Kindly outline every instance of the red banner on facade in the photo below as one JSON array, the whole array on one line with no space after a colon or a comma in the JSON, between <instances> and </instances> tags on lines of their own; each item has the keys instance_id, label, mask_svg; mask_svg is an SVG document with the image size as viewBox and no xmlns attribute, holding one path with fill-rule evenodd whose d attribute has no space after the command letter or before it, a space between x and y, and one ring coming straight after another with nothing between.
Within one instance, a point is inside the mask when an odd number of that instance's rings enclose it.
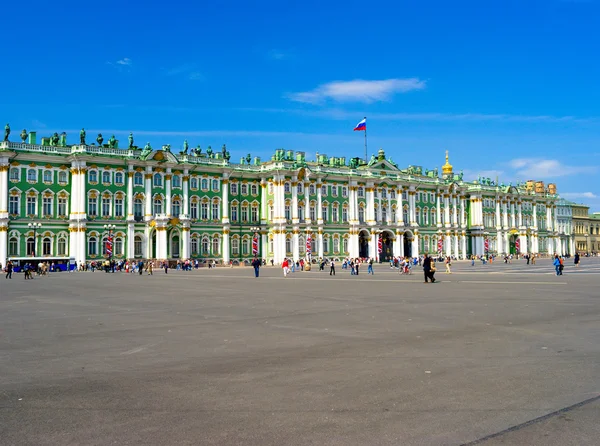
<instances>
[{"instance_id":1,"label":"red banner on facade","mask_svg":"<svg viewBox=\"0 0 600 446\"><path fill-rule=\"evenodd\" d=\"M253 238L252 243L252 254L255 256L259 255L258 254L258 245L259 247L258 237L256 234Z\"/></svg>"}]
</instances>

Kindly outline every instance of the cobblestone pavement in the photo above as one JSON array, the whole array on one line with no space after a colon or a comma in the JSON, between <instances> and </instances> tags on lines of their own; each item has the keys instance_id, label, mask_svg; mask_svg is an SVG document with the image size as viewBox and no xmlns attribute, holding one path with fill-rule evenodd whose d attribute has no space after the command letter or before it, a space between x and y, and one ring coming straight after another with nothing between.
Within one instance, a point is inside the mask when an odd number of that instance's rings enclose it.
<instances>
[{"instance_id":1,"label":"cobblestone pavement","mask_svg":"<svg viewBox=\"0 0 600 446\"><path fill-rule=\"evenodd\" d=\"M600 411L600 259L584 259L577 270L569 260L563 276L556 277L547 259L534 266L517 261L487 265L454 262L452 275L438 271L438 283L424 285L419 267L412 276L399 275L386 265L376 265L373 277L364 268L357 277L339 268L334 278L326 271L297 272L284 279L280 268L264 268L256 280L250 268L157 272L153 276L95 273L60 273L26 282L19 273L13 280L0 280L0 443L4 445L181 445L457 445L464 444L575 445L598 444Z\"/></svg>"}]
</instances>

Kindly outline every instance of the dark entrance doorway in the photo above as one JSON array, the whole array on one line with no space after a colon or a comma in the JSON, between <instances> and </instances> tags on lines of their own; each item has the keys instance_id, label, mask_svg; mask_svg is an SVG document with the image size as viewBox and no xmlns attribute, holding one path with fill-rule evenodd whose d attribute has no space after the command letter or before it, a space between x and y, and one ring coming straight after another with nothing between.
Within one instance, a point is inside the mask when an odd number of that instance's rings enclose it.
<instances>
[{"instance_id":1,"label":"dark entrance doorway","mask_svg":"<svg viewBox=\"0 0 600 446\"><path fill-rule=\"evenodd\" d=\"M405 234L404 239L404 256L407 257L412 257L412 234L409 235Z\"/></svg>"},{"instance_id":2,"label":"dark entrance doorway","mask_svg":"<svg viewBox=\"0 0 600 446\"><path fill-rule=\"evenodd\" d=\"M156 231L153 231L151 241L151 251L148 256L148 258L155 258L156 256Z\"/></svg>"},{"instance_id":3,"label":"dark entrance doorway","mask_svg":"<svg viewBox=\"0 0 600 446\"><path fill-rule=\"evenodd\" d=\"M359 233L359 257L362 258L368 258L369 256L369 240L370 234L366 231L364 230Z\"/></svg>"},{"instance_id":4,"label":"dark entrance doorway","mask_svg":"<svg viewBox=\"0 0 600 446\"><path fill-rule=\"evenodd\" d=\"M394 236L389 232L384 231L381 235L382 241L382 250L379 256L379 262L387 262L393 258L393 250Z\"/></svg>"}]
</instances>

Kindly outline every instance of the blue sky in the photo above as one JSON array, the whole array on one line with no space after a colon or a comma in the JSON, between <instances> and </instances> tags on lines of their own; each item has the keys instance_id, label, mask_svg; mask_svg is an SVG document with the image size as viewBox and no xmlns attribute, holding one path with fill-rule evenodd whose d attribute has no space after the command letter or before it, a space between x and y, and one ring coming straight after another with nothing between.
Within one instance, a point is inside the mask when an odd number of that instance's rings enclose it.
<instances>
[{"instance_id":1,"label":"blue sky","mask_svg":"<svg viewBox=\"0 0 600 446\"><path fill-rule=\"evenodd\" d=\"M14 139L22 128L38 131L38 136L65 131L74 143L81 127L88 129L88 138L100 130L107 140L112 132L123 141L131 130L138 144L181 146L185 138L194 146L219 148L225 142L236 160L247 153L267 158L276 147L333 156L363 156L363 134L351 130L364 115L368 117L368 141L371 154L381 147L401 166L440 167L447 149L453 165L469 177L490 176L506 182L533 179L557 183L560 194L572 200L590 204L593 211L600 211L600 62L598 58L600 11L599 0L492 1L290 2L277 1L151 2L104 2L100 3L28 1L3 5L3 31L6 66L1 71L0 119L11 123Z\"/></svg>"}]
</instances>

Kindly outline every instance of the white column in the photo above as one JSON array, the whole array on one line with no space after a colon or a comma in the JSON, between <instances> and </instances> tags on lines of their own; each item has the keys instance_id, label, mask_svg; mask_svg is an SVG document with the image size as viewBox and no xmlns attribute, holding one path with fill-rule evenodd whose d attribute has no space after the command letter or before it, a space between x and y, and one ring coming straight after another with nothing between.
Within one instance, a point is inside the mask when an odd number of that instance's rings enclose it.
<instances>
[{"instance_id":1,"label":"white column","mask_svg":"<svg viewBox=\"0 0 600 446\"><path fill-rule=\"evenodd\" d=\"M498 230L496 236L496 241L498 255L506 251L503 246L503 239L502 232Z\"/></svg>"},{"instance_id":2,"label":"white column","mask_svg":"<svg viewBox=\"0 0 600 446\"><path fill-rule=\"evenodd\" d=\"M522 209L522 205L520 201L517 205L518 219L518 225L519 227L523 226L523 220Z\"/></svg>"},{"instance_id":3,"label":"white column","mask_svg":"<svg viewBox=\"0 0 600 446\"><path fill-rule=\"evenodd\" d=\"M442 227L441 210L441 193L438 191L436 191L436 215L437 227L440 228Z\"/></svg>"},{"instance_id":4,"label":"white column","mask_svg":"<svg viewBox=\"0 0 600 446\"><path fill-rule=\"evenodd\" d=\"M451 237L453 238L454 246L453 255L458 259L460 258L459 247L459 243L458 236L456 233Z\"/></svg>"},{"instance_id":5,"label":"white column","mask_svg":"<svg viewBox=\"0 0 600 446\"><path fill-rule=\"evenodd\" d=\"M223 261L225 265L229 264L230 260L230 232L229 228L224 228L223 230L222 245ZM187 232L188 236L188 246L189 244L189 227ZM185 231L184 234L186 234Z\"/></svg>"},{"instance_id":6,"label":"white column","mask_svg":"<svg viewBox=\"0 0 600 446\"><path fill-rule=\"evenodd\" d=\"M152 219L153 210L152 207L152 167L147 165L145 176L145 220L147 221Z\"/></svg>"},{"instance_id":7,"label":"white column","mask_svg":"<svg viewBox=\"0 0 600 446\"><path fill-rule=\"evenodd\" d=\"M170 217L172 214L172 210L171 187L171 178L172 180L171 168L167 168L167 172L165 176L165 187L166 215Z\"/></svg>"},{"instance_id":8,"label":"white column","mask_svg":"<svg viewBox=\"0 0 600 446\"><path fill-rule=\"evenodd\" d=\"M316 184L317 190L317 224L319 225L323 225L322 203L322 192L321 188L322 184L319 179Z\"/></svg>"},{"instance_id":9,"label":"white column","mask_svg":"<svg viewBox=\"0 0 600 446\"><path fill-rule=\"evenodd\" d=\"M525 234L521 233L520 235L519 233L519 254L525 254L527 251L527 237Z\"/></svg>"},{"instance_id":10,"label":"white column","mask_svg":"<svg viewBox=\"0 0 600 446\"><path fill-rule=\"evenodd\" d=\"M381 190L382 189L378 190L378 201L377 216L376 221L382 223L382 205Z\"/></svg>"},{"instance_id":11,"label":"white column","mask_svg":"<svg viewBox=\"0 0 600 446\"><path fill-rule=\"evenodd\" d=\"M557 210L556 205L553 204L552 206L553 222L553 229L554 231L558 231L558 223Z\"/></svg>"},{"instance_id":12,"label":"white column","mask_svg":"<svg viewBox=\"0 0 600 446\"><path fill-rule=\"evenodd\" d=\"M511 227L516 227L516 216L515 205L514 201L511 201L510 205L511 213Z\"/></svg>"},{"instance_id":13,"label":"white column","mask_svg":"<svg viewBox=\"0 0 600 446\"><path fill-rule=\"evenodd\" d=\"M133 182L134 171L130 170L127 173L128 178L127 195L127 220L133 220L134 216L134 203ZM131 165L130 168L131 169Z\"/></svg>"},{"instance_id":14,"label":"white column","mask_svg":"<svg viewBox=\"0 0 600 446\"><path fill-rule=\"evenodd\" d=\"M398 246L398 256L403 257L405 256L404 249L404 232L397 232L396 239L397 244Z\"/></svg>"},{"instance_id":15,"label":"white column","mask_svg":"<svg viewBox=\"0 0 600 446\"><path fill-rule=\"evenodd\" d=\"M229 206L230 208L229 199L229 182L228 175L224 174L222 181L222 224L229 224ZM184 186L184 198L186 192ZM227 236L229 239L229 234L227 231ZM227 244L227 248L229 249L229 244ZM251 212L251 207L248 211ZM185 197L183 201L186 201ZM224 233L225 236L225 230Z\"/></svg>"},{"instance_id":16,"label":"white column","mask_svg":"<svg viewBox=\"0 0 600 446\"><path fill-rule=\"evenodd\" d=\"M397 187L396 192L396 197L397 202L396 207L397 216L396 217L396 222L397 220L399 226L403 226L407 223L403 221L403 208L402 187Z\"/></svg>"},{"instance_id":17,"label":"white column","mask_svg":"<svg viewBox=\"0 0 600 446\"><path fill-rule=\"evenodd\" d=\"M349 257L354 258L358 257L359 255L359 249L358 234L357 230L353 230L350 232L349 239Z\"/></svg>"},{"instance_id":18,"label":"white column","mask_svg":"<svg viewBox=\"0 0 600 446\"><path fill-rule=\"evenodd\" d=\"M416 217L416 196L415 198L416 192L413 190L409 190L408 194L409 208L409 213L410 225L413 226L417 226Z\"/></svg>"},{"instance_id":19,"label":"white column","mask_svg":"<svg viewBox=\"0 0 600 446\"><path fill-rule=\"evenodd\" d=\"M8 253L8 225L9 221L8 206L8 181L9 161L8 157L2 157L0 160L0 261L3 269L6 264ZM26 194L23 192L22 199L26 200ZM25 171L23 173L25 176Z\"/></svg>"},{"instance_id":20,"label":"white column","mask_svg":"<svg viewBox=\"0 0 600 446\"><path fill-rule=\"evenodd\" d=\"M262 233L261 231L261 246L260 255L263 259L267 259L268 255L268 247L269 249L268 242L268 234L264 229Z\"/></svg>"},{"instance_id":21,"label":"white column","mask_svg":"<svg viewBox=\"0 0 600 446\"><path fill-rule=\"evenodd\" d=\"M452 225L456 227L459 225L457 211L457 198L458 197L454 196L452 198Z\"/></svg>"},{"instance_id":22,"label":"white column","mask_svg":"<svg viewBox=\"0 0 600 446\"><path fill-rule=\"evenodd\" d=\"M552 222L551 207L552 206L548 205L546 207L546 230L547 232L551 232L553 230L552 226Z\"/></svg>"},{"instance_id":23,"label":"white column","mask_svg":"<svg viewBox=\"0 0 600 446\"><path fill-rule=\"evenodd\" d=\"M182 229L182 243L181 258L184 260L189 259L190 255L190 227L185 225ZM225 257L225 252L229 257L229 244L223 243L222 252ZM225 235L222 240L225 241Z\"/></svg>"},{"instance_id":24,"label":"white column","mask_svg":"<svg viewBox=\"0 0 600 446\"><path fill-rule=\"evenodd\" d=\"M133 259L135 256L135 225L134 223L130 221L127 225L127 255L126 255L128 259Z\"/></svg>"},{"instance_id":25,"label":"white column","mask_svg":"<svg viewBox=\"0 0 600 446\"><path fill-rule=\"evenodd\" d=\"M499 231L501 229L502 225L500 207L500 201L498 197L496 197L496 208L495 212L496 216L496 229Z\"/></svg>"},{"instance_id":26,"label":"white column","mask_svg":"<svg viewBox=\"0 0 600 446\"><path fill-rule=\"evenodd\" d=\"M304 191L305 213L305 221L307 224L311 224L312 222L310 218L310 196L309 192L310 184L309 182L306 182L304 186ZM311 254L314 255L314 253Z\"/></svg>"},{"instance_id":27,"label":"white column","mask_svg":"<svg viewBox=\"0 0 600 446\"><path fill-rule=\"evenodd\" d=\"M460 218L461 223L460 224L461 228L465 228L466 226L466 217L465 213L466 205L466 201L464 196L462 196L460 197L461 205L461 220ZM466 251L465 254L466 256Z\"/></svg>"},{"instance_id":28,"label":"white column","mask_svg":"<svg viewBox=\"0 0 600 446\"><path fill-rule=\"evenodd\" d=\"M155 257L159 260L167 260L167 230L166 226L156 226L156 253Z\"/></svg>"},{"instance_id":29,"label":"white column","mask_svg":"<svg viewBox=\"0 0 600 446\"><path fill-rule=\"evenodd\" d=\"M415 230L414 237L412 243L412 257L418 257L419 255L419 235Z\"/></svg>"},{"instance_id":30,"label":"white column","mask_svg":"<svg viewBox=\"0 0 600 446\"><path fill-rule=\"evenodd\" d=\"M143 254L146 259L155 258L156 258L156 252L152 252L152 236L151 238L152 231L152 227L148 224L146 224L145 229L145 237L146 245Z\"/></svg>"},{"instance_id":31,"label":"white column","mask_svg":"<svg viewBox=\"0 0 600 446\"><path fill-rule=\"evenodd\" d=\"M508 217L508 203L506 200L502 202L503 213L502 217L503 221L503 227L505 230L509 228ZM507 247L507 251L508 253L508 249Z\"/></svg>"},{"instance_id":32,"label":"white column","mask_svg":"<svg viewBox=\"0 0 600 446\"><path fill-rule=\"evenodd\" d=\"M323 248L323 233L322 229L319 229L317 235L317 244L318 256L319 258L323 258L323 253L324 255Z\"/></svg>"},{"instance_id":33,"label":"white column","mask_svg":"<svg viewBox=\"0 0 600 446\"><path fill-rule=\"evenodd\" d=\"M182 180L183 196L183 203L182 201L183 209L183 213L188 216L190 216L189 197L189 174L188 169L184 169ZM224 180L223 188L228 190L228 185ZM228 206L224 207L223 214L224 216L227 209L228 213Z\"/></svg>"},{"instance_id":34,"label":"white column","mask_svg":"<svg viewBox=\"0 0 600 446\"><path fill-rule=\"evenodd\" d=\"M261 203L260 207L261 211L260 219L262 224L266 224L268 215L267 206L268 206L267 199L267 182L263 177L260 184L261 188ZM268 251L263 250L263 257L266 258ZM241 216L238 215L238 221L241 221ZM242 187L241 186L238 182L238 187Z\"/></svg>"},{"instance_id":35,"label":"white column","mask_svg":"<svg viewBox=\"0 0 600 446\"><path fill-rule=\"evenodd\" d=\"M369 249L369 257L376 259L377 259L378 255L378 231L374 229L372 229L370 234Z\"/></svg>"},{"instance_id":36,"label":"white column","mask_svg":"<svg viewBox=\"0 0 600 446\"><path fill-rule=\"evenodd\" d=\"M393 245L393 255L394 257L398 257L402 255L401 252L401 242L402 236L399 231L396 231L395 240L394 244Z\"/></svg>"},{"instance_id":37,"label":"white column","mask_svg":"<svg viewBox=\"0 0 600 446\"><path fill-rule=\"evenodd\" d=\"M461 257L463 260L466 259L467 255L467 248L466 241L467 241L466 237L466 233L463 232L461 236L461 249L462 253Z\"/></svg>"},{"instance_id":38,"label":"white column","mask_svg":"<svg viewBox=\"0 0 600 446\"><path fill-rule=\"evenodd\" d=\"M444 194L444 222L445 222L444 226L447 228L451 226L450 215L449 195L448 194Z\"/></svg>"},{"instance_id":39,"label":"white column","mask_svg":"<svg viewBox=\"0 0 600 446\"><path fill-rule=\"evenodd\" d=\"M507 232L505 232L504 235L505 240L504 241L505 250L506 254L510 254L510 234Z\"/></svg>"},{"instance_id":40,"label":"white column","mask_svg":"<svg viewBox=\"0 0 600 446\"><path fill-rule=\"evenodd\" d=\"M444 235L444 255L447 256L451 256L451 249L452 245L451 234L448 230Z\"/></svg>"},{"instance_id":41,"label":"white column","mask_svg":"<svg viewBox=\"0 0 600 446\"><path fill-rule=\"evenodd\" d=\"M299 229L298 227L294 227L293 231L292 240L293 257L294 261L298 261L300 259L299 252Z\"/></svg>"},{"instance_id":42,"label":"white column","mask_svg":"<svg viewBox=\"0 0 600 446\"><path fill-rule=\"evenodd\" d=\"M292 188L292 224L299 224L298 209L298 199L297 188L298 190L297 183L297 179L295 176L291 184ZM295 254L294 259L296 260L299 258ZM298 236L299 235L295 234L294 236L297 240Z\"/></svg>"},{"instance_id":43,"label":"white column","mask_svg":"<svg viewBox=\"0 0 600 446\"><path fill-rule=\"evenodd\" d=\"M367 183L365 190L366 190L366 223L369 225L375 225L374 199L374 189L372 184Z\"/></svg>"}]
</instances>

